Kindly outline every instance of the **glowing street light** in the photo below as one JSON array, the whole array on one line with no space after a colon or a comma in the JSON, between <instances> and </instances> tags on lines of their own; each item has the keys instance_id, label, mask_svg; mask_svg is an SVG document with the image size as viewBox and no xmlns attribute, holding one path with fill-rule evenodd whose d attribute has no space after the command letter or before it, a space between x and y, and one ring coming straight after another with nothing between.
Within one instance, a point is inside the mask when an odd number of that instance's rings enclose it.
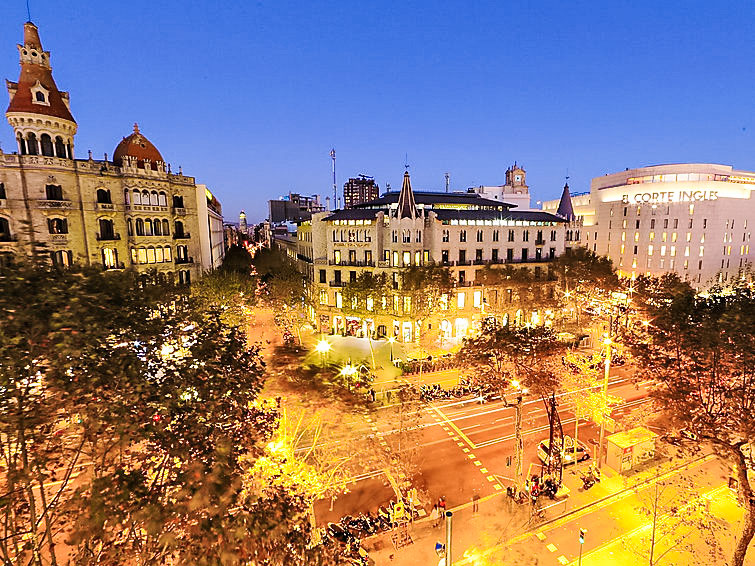
<instances>
[{"instance_id":1,"label":"glowing street light","mask_svg":"<svg viewBox=\"0 0 755 566\"><path fill-rule=\"evenodd\" d=\"M315 351L319 353L321 357L321 367L324 367L325 363L325 357L330 350L332 349L332 345L325 339L320 339L317 343L315 347Z\"/></svg>"},{"instance_id":2,"label":"glowing street light","mask_svg":"<svg viewBox=\"0 0 755 566\"><path fill-rule=\"evenodd\" d=\"M387 338L390 345L391 350L390 351L390 361L393 362L394 357L393 344L394 344L396 340L395 336L391 336Z\"/></svg>"}]
</instances>

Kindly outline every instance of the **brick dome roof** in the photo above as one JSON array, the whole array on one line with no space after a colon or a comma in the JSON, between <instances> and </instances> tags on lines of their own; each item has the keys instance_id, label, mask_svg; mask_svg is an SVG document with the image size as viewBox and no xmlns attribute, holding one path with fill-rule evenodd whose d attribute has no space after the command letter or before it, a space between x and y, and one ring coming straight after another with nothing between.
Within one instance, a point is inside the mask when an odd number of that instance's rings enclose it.
<instances>
[{"instance_id":1,"label":"brick dome roof","mask_svg":"<svg viewBox=\"0 0 755 566\"><path fill-rule=\"evenodd\" d=\"M139 131L138 124L134 124L134 129L133 133L123 139L117 146L113 154L113 163L118 166L122 165L124 156L128 156L137 159L137 167L144 168L146 159L150 160L151 169L157 170L157 161L164 162L163 157L154 145L144 136Z\"/></svg>"}]
</instances>

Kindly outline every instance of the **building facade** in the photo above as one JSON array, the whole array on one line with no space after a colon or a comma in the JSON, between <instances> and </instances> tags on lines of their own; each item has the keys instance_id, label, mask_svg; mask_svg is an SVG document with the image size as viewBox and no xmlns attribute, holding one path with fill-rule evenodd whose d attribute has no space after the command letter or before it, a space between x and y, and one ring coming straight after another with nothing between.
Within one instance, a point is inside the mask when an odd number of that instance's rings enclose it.
<instances>
[{"instance_id":1,"label":"building facade","mask_svg":"<svg viewBox=\"0 0 755 566\"><path fill-rule=\"evenodd\" d=\"M529 188L526 182L526 172L522 166L515 163L505 171L505 184L500 186L480 186L469 190L478 194L484 198L497 201L504 202L522 209L529 209L530 205L530 197Z\"/></svg>"},{"instance_id":2,"label":"building facade","mask_svg":"<svg viewBox=\"0 0 755 566\"><path fill-rule=\"evenodd\" d=\"M141 272L152 269L181 283L188 283L203 269L195 178L172 172L155 146L134 125L134 131L118 143L111 160L82 159L75 158L75 137L77 125L70 111L68 93L59 91L52 76L49 52L43 50L36 25L28 21L24 26L24 43L18 46L21 70L18 82L7 81L10 103L5 114L15 134L18 151L10 154L0 152L0 254L30 253L32 249L44 249L54 264L69 265L75 262L101 266L107 270L133 267Z\"/></svg>"},{"instance_id":3,"label":"building facade","mask_svg":"<svg viewBox=\"0 0 755 566\"><path fill-rule=\"evenodd\" d=\"M755 172L735 170L728 165L694 163L662 165L632 169L592 179L590 194L572 199L574 214L582 222L581 244L598 253L609 257L622 275L633 278L641 273L654 276L673 271L699 289L728 281L753 262L755 251L750 249L752 225L755 220ZM556 211L559 200L542 203L545 211Z\"/></svg>"},{"instance_id":4,"label":"building facade","mask_svg":"<svg viewBox=\"0 0 755 566\"><path fill-rule=\"evenodd\" d=\"M277 224L287 222L298 222L310 219L313 213L325 210L325 207L321 203L318 195L308 196L301 195L297 193L289 193L288 195L277 200L269 200L269 216L268 220L273 224Z\"/></svg>"},{"instance_id":5,"label":"building facade","mask_svg":"<svg viewBox=\"0 0 755 566\"><path fill-rule=\"evenodd\" d=\"M344 203L344 208L351 208L354 206L375 200L379 198L379 187L372 177L360 175L355 178L349 178L343 187Z\"/></svg>"},{"instance_id":6,"label":"building facade","mask_svg":"<svg viewBox=\"0 0 755 566\"><path fill-rule=\"evenodd\" d=\"M198 210L199 230L199 236L201 252L202 269L207 270L215 269L221 266L225 255L225 240L224 227L221 204L208 188L202 184L196 184L196 197Z\"/></svg>"},{"instance_id":7,"label":"building facade","mask_svg":"<svg viewBox=\"0 0 755 566\"><path fill-rule=\"evenodd\" d=\"M297 233L297 258L301 269L307 276L314 305L311 315L319 332L378 337L395 336L399 341L416 342L423 338L444 341L462 339L485 317L494 313L505 322L542 322L548 314L528 309L526 297L518 297L512 288L489 288L482 284L478 276L484 269L529 268L533 277L542 281L535 292L553 293L555 285L548 264L564 252L566 220L555 215L540 211L518 211L504 202L486 199L475 193L413 192L409 175L405 173L401 191L385 193L381 198L347 209L314 214L311 220L300 224ZM433 314L419 321L414 314L410 298L401 294L402 274L415 266L442 265L450 270L453 289L439 299ZM344 302L344 288L358 279L363 272L385 273L394 290L389 297L375 297L366 303L366 313L355 316Z\"/></svg>"}]
</instances>

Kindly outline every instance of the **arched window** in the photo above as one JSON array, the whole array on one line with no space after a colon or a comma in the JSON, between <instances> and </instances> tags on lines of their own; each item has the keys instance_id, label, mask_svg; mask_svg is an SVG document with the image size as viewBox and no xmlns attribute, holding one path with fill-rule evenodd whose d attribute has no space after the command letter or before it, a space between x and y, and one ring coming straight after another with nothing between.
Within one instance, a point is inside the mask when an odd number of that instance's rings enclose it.
<instances>
[{"instance_id":1,"label":"arched window","mask_svg":"<svg viewBox=\"0 0 755 566\"><path fill-rule=\"evenodd\" d=\"M148 236L153 236L152 221L151 219L146 219L144 223L145 225L145 235Z\"/></svg>"},{"instance_id":2,"label":"arched window","mask_svg":"<svg viewBox=\"0 0 755 566\"><path fill-rule=\"evenodd\" d=\"M102 248L102 256L103 268L108 269L117 268L118 264L117 255L117 249L107 248Z\"/></svg>"},{"instance_id":3,"label":"arched window","mask_svg":"<svg viewBox=\"0 0 755 566\"><path fill-rule=\"evenodd\" d=\"M155 249L151 247L147 249L147 262L150 263L154 263L156 262L155 253Z\"/></svg>"},{"instance_id":4,"label":"arched window","mask_svg":"<svg viewBox=\"0 0 755 566\"><path fill-rule=\"evenodd\" d=\"M38 155L38 147L36 135L33 133L29 133L27 137L27 141L28 153L30 155Z\"/></svg>"},{"instance_id":5,"label":"arched window","mask_svg":"<svg viewBox=\"0 0 755 566\"><path fill-rule=\"evenodd\" d=\"M55 152L57 157L62 158L67 158L66 148L65 144L61 136L57 136L55 140Z\"/></svg>"},{"instance_id":6,"label":"arched window","mask_svg":"<svg viewBox=\"0 0 755 566\"><path fill-rule=\"evenodd\" d=\"M174 235L179 238L184 236L184 229L182 221L175 221L175 224Z\"/></svg>"},{"instance_id":7,"label":"arched window","mask_svg":"<svg viewBox=\"0 0 755 566\"><path fill-rule=\"evenodd\" d=\"M63 218L48 218L48 230L50 234L68 234L68 230L67 219Z\"/></svg>"},{"instance_id":8,"label":"arched window","mask_svg":"<svg viewBox=\"0 0 755 566\"><path fill-rule=\"evenodd\" d=\"M0 217L0 241L4 241L6 242L12 240L9 223L8 219Z\"/></svg>"},{"instance_id":9,"label":"arched window","mask_svg":"<svg viewBox=\"0 0 755 566\"><path fill-rule=\"evenodd\" d=\"M164 248L164 258L166 262L170 262L172 258L171 247L167 246L165 247Z\"/></svg>"},{"instance_id":10,"label":"arched window","mask_svg":"<svg viewBox=\"0 0 755 566\"><path fill-rule=\"evenodd\" d=\"M69 159L73 159L73 155L72 144L70 140L68 140L67 147L67 154Z\"/></svg>"},{"instance_id":11,"label":"arched window","mask_svg":"<svg viewBox=\"0 0 755 566\"><path fill-rule=\"evenodd\" d=\"M183 197L178 195L174 195L173 198L173 207L176 208L184 208Z\"/></svg>"},{"instance_id":12,"label":"arched window","mask_svg":"<svg viewBox=\"0 0 755 566\"><path fill-rule=\"evenodd\" d=\"M97 203L106 204L112 204L110 190L101 188L97 190Z\"/></svg>"},{"instance_id":13,"label":"arched window","mask_svg":"<svg viewBox=\"0 0 755 566\"><path fill-rule=\"evenodd\" d=\"M132 264L138 264L138 253L136 248L131 248L131 258Z\"/></svg>"},{"instance_id":14,"label":"arched window","mask_svg":"<svg viewBox=\"0 0 755 566\"><path fill-rule=\"evenodd\" d=\"M156 262L161 264L164 260L163 255L163 248L158 246L155 250L156 258Z\"/></svg>"},{"instance_id":15,"label":"arched window","mask_svg":"<svg viewBox=\"0 0 755 566\"><path fill-rule=\"evenodd\" d=\"M160 220L158 219L154 219L153 222L153 229L154 235L158 236L162 235L162 229L161 231L162 224Z\"/></svg>"},{"instance_id":16,"label":"arched window","mask_svg":"<svg viewBox=\"0 0 755 566\"><path fill-rule=\"evenodd\" d=\"M141 264L146 264L147 262L147 252L146 248L139 248L138 251L138 262Z\"/></svg>"},{"instance_id":17,"label":"arched window","mask_svg":"<svg viewBox=\"0 0 755 566\"><path fill-rule=\"evenodd\" d=\"M27 145L25 140L21 134L19 132L17 139L18 140L19 152L22 156L27 154Z\"/></svg>"},{"instance_id":18,"label":"arched window","mask_svg":"<svg viewBox=\"0 0 755 566\"><path fill-rule=\"evenodd\" d=\"M137 218L139 219L136 219L136 235L139 236L144 236L145 234L144 226L144 222L141 218Z\"/></svg>"},{"instance_id":19,"label":"arched window","mask_svg":"<svg viewBox=\"0 0 755 566\"><path fill-rule=\"evenodd\" d=\"M128 218L127 221L127 230L128 236L132 236L134 235L133 228L133 222L131 218Z\"/></svg>"},{"instance_id":20,"label":"arched window","mask_svg":"<svg viewBox=\"0 0 755 566\"><path fill-rule=\"evenodd\" d=\"M159 196L159 206L162 206L167 207L167 197L165 192L160 192L158 196Z\"/></svg>"},{"instance_id":21,"label":"arched window","mask_svg":"<svg viewBox=\"0 0 755 566\"><path fill-rule=\"evenodd\" d=\"M147 190L143 190L145 191L142 191L142 204L144 205L148 205L150 204L150 200L149 193Z\"/></svg>"},{"instance_id":22,"label":"arched window","mask_svg":"<svg viewBox=\"0 0 755 566\"><path fill-rule=\"evenodd\" d=\"M141 194L137 189L133 190L133 196L132 203L136 205L140 205L142 201L141 198Z\"/></svg>"},{"instance_id":23,"label":"arched window","mask_svg":"<svg viewBox=\"0 0 755 566\"><path fill-rule=\"evenodd\" d=\"M40 139L41 143L41 150L43 156L53 156L54 154L53 149L53 145L51 137L47 134L43 134Z\"/></svg>"},{"instance_id":24,"label":"arched window","mask_svg":"<svg viewBox=\"0 0 755 566\"><path fill-rule=\"evenodd\" d=\"M124 203L128 206L130 203L130 191L126 189L125 191L124 189Z\"/></svg>"},{"instance_id":25,"label":"arched window","mask_svg":"<svg viewBox=\"0 0 755 566\"><path fill-rule=\"evenodd\" d=\"M36 101L39 102L44 103L45 101L45 95L43 92L39 91L38 90L35 94Z\"/></svg>"},{"instance_id":26,"label":"arched window","mask_svg":"<svg viewBox=\"0 0 755 566\"><path fill-rule=\"evenodd\" d=\"M159 204L159 199L157 191L152 191L150 195L150 204L153 206L158 206Z\"/></svg>"},{"instance_id":27,"label":"arched window","mask_svg":"<svg viewBox=\"0 0 755 566\"><path fill-rule=\"evenodd\" d=\"M109 219L99 219L99 232L100 230L99 239L102 240L114 240L115 238L113 220Z\"/></svg>"},{"instance_id":28,"label":"arched window","mask_svg":"<svg viewBox=\"0 0 755 566\"><path fill-rule=\"evenodd\" d=\"M169 222L167 219L163 219L165 220L162 220L162 231L163 235L167 236L170 235Z\"/></svg>"}]
</instances>

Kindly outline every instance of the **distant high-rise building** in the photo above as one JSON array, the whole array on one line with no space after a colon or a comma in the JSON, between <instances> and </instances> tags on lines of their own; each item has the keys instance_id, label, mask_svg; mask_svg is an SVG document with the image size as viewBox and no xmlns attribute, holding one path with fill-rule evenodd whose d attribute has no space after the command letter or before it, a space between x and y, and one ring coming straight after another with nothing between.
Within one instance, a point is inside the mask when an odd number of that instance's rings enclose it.
<instances>
[{"instance_id":1,"label":"distant high-rise building","mask_svg":"<svg viewBox=\"0 0 755 566\"><path fill-rule=\"evenodd\" d=\"M296 193L289 192L289 194L278 199L269 201L269 221L274 224L278 224L288 222L298 222L311 219L312 213L324 211L326 209L321 204L319 195L306 196Z\"/></svg>"},{"instance_id":2,"label":"distant high-rise building","mask_svg":"<svg viewBox=\"0 0 755 566\"><path fill-rule=\"evenodd\" d=\"M379 187L374 180L374 178L364 175L360 175L356 178L351 178L345 183L343 192L344 196L344 204L345 208L350 208L357 205L374 200L379 199Z\"/></svg>"},{"instance_id":3,"label":"distant high-rise building","mask_svg":"<svg viewBox=\"0 0 755 566\"><path fill-rule=\"evenodd\" d=\"M244 234L246 234L248 228L246 216L245 212L242 210L239 215L239 230Z\"/></svg>"}]
</instances>

